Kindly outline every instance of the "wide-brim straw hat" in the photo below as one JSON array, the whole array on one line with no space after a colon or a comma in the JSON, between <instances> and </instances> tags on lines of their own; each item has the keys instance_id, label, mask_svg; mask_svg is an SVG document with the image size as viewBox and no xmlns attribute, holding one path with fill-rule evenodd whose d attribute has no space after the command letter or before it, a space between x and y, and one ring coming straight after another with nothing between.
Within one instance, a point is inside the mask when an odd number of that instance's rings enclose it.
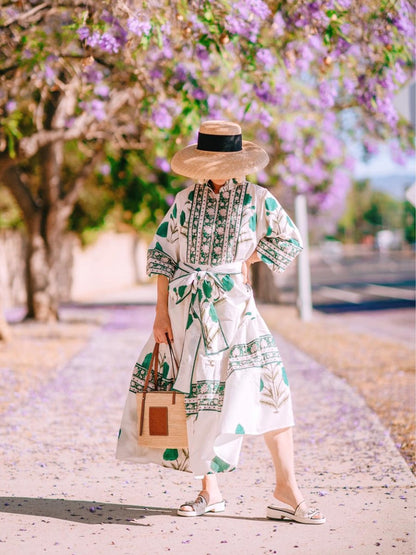
<instances>
[{"instance_id":1,"label":"wide-brim straw hat","mask_svg":"<svg viewBox=\"0 0 416 555\"><path fill-rule=\"evenodd\" d=\"M197 180L240 178L253 173L265 167L269 161L269 157L264 149L252 142L242 140L241 128L237 123L219 120L212 120L201 123L198 135L198 142L186 147L175 154L171 161L171 168L177 174Z\"/></svg>"}]
</instances>

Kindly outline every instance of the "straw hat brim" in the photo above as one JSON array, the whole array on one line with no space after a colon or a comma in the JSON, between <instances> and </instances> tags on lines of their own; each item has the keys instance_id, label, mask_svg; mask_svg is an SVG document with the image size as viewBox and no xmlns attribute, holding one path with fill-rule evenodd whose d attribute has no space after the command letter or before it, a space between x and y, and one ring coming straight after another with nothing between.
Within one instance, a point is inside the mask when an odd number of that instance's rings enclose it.
<instances>
[{"instance_id":1,"label":"straw hat brim","mask_svg":"<svg viewBox=\"0 0 416 555\"><path fill-rule=\"evenodd\" d=\"M265 150L254 143L247 141L242 141L242 150L237 152L224 152L197 150L197 144L191 145L181 150L174 155L171 161L171 167L174 172L180 175L194 179L202 180L207 179L228 179L236 177L240 177L251 174L265 167L269 161L269 157Z\"/></svg>"}]
</instances>

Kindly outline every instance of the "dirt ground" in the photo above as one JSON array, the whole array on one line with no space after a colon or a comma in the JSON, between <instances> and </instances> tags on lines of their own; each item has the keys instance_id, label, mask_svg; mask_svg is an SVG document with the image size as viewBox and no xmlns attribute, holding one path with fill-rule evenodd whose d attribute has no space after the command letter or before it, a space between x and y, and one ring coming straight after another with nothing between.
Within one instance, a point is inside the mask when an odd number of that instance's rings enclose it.
<instances>
[{"instance_id":1,"label":"dirt ground","mask_svg":"<svg viewBox=\"0 0 416 555\"><path fill-rule=\"evenodd\" d=\"M362 395L367 403L379 417L384 425L390 432L396 445L409 465L413 473L416 473L415 436L415 351L402 343L375 336L369 333L357 333L340 324L339 320L335 324L330 315L314 313L313 321L307 322L300 321L295 307L284 306L262 305L260 310L269 326L337 375L343 378Z\"/></svg>"}]
</instances>

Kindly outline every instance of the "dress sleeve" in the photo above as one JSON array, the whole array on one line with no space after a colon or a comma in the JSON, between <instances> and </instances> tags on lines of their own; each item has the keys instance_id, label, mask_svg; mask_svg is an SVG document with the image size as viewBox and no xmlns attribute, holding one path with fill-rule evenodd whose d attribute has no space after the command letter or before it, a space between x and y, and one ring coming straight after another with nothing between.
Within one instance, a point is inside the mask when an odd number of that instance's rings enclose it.
<instances>
[{"instance_id":1,"label":"dress sleeve","mask_svg":"<svg viewBox=\"0 0 416 555\"><path fill-rule=\"evenodd\" d=\"M149 247L147 254L147 266L146 271L148 276L157 275L157 274L164 275L170 279L172 278L178 266L179 252L179 237L177 221L177 206L176 201L170 208L161 222Z\"/></svg>"},{"instance_id":2,"label":"dress sleeve","mask_svg":"<svg viewBox=\"0 0 416 555\"><path fill-rule=\"evenodd\" d=\"M302 250L302 240L299 231L284 209L271 193L268 191L261 203L258 216L259 220L257 228L257 238L258 242L256 250L262 260L275 272L283 272Z\"/></svg>"}]
</instances>

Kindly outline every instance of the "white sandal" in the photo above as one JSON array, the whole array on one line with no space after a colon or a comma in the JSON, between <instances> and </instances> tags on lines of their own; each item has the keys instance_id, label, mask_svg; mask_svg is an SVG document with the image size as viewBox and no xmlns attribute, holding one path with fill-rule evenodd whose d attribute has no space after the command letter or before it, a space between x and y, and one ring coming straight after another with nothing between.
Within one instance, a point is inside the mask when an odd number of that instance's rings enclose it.
<instances>
[{"instance_id":1,"label":"white sandal","mask_svg":"<svg viewBox=\"0 0 416 555\"><path fill-rule=\"evenodd\" d=\"M306 501L302 500L297 506L295 510L274 505L268 505L266 516L270 519L289 519L300 523L309 524L322 524L326 522L325 516L316 508L301 509L300 505Z\"/></svg>"},{"instance_id":2,"label":"white sandal","mask_svg":"<svg viewBox=\"0 0 416 555\"><path fill-rule=\"evenodd\" d=\"M225 500L209 505L207 500L201 492L194 502L187 502L182 504L177 511L177 514L180 516L190 517L203 515L209 512L221 512L225 510ZM192 510L183 510L181 509L186 506L192 507Z\"/></svg>"}]
</instances>

